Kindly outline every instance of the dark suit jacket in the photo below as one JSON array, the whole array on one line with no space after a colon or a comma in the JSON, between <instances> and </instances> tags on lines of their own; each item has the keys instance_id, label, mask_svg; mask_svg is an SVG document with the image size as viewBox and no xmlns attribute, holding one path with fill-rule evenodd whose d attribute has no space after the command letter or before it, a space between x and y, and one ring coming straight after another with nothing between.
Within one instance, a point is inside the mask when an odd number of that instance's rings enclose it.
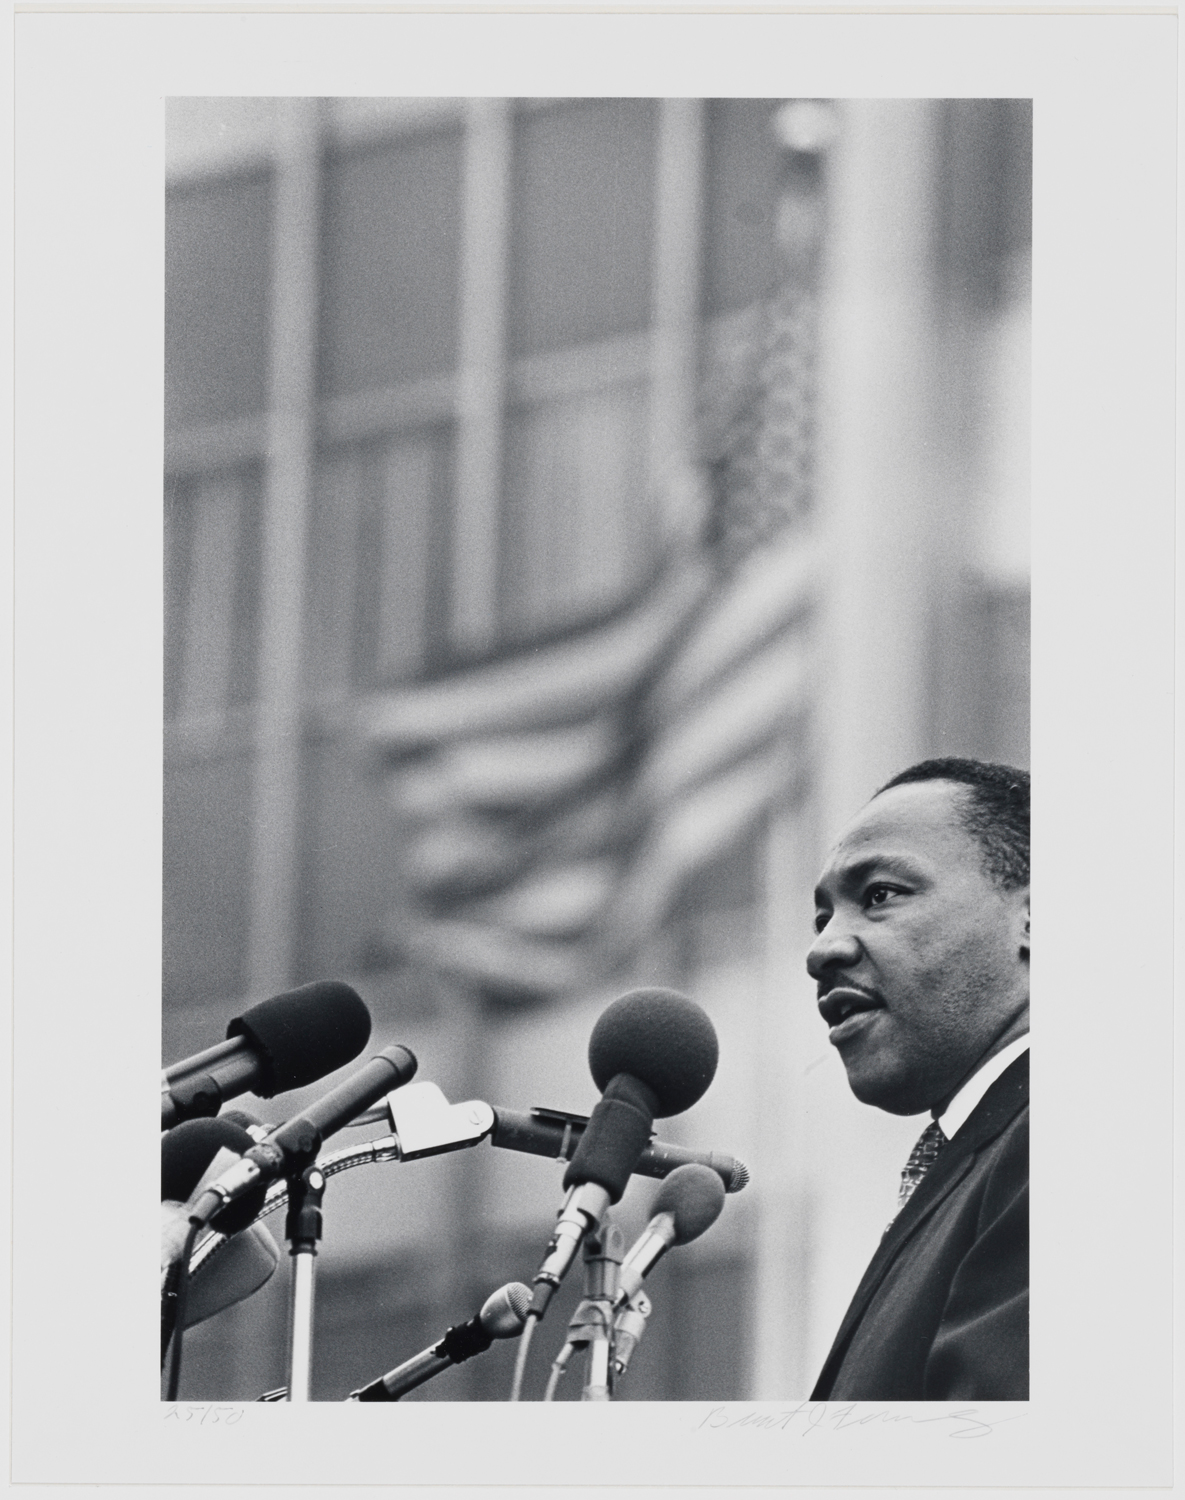
<instances>
[{"instance_id":1,"label":"dark suit jacket","mask_svg":"<svg viewBox=\"0 0 1185 1500\"><path fill-rule=\"evenodd\" d=\"M858 1287L812 1395L817 1400L1028 1400L1028 1087L1029 1067L1027 1050L997 1079L960 1130L945 1147L885 1235Z\"/></svg>"}]
</instances>

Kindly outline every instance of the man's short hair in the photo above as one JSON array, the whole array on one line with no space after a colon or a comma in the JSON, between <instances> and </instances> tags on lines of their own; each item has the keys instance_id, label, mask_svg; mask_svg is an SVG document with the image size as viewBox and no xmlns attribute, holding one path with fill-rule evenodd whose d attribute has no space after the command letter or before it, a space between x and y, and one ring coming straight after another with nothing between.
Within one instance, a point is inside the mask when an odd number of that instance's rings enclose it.
<instances>
[{"instance_id":1,"label":"man's short hair","mask_svg":"<svg viewBox=\"0 0 1185 1500\"><path fill-rule=\"evenodd\" d=\"M954 783L967 789L959 803L962 825L979 844L988 876L1004 890L1021 889L1029 884L1030 804L1030 773L1011 766L958 758L936 758L909 767L879 788L875 796L897 785L938 780Z\"/></svg>"}]
</instances>

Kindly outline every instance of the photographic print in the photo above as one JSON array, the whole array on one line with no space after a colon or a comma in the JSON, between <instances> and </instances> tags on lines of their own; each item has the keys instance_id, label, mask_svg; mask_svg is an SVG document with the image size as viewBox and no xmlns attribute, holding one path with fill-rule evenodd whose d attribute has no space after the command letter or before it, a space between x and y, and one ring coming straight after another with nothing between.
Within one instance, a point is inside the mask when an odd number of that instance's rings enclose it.
<instances>
[{"instance_id":1,"label":"photographic print","mask_svg":"<svg viewBox=\"0 0 1185 1500\"><path fill-rule=\"evenodd\" d=\"M1171 1099L1174 98L1172 17L1156 15L193 11L17 14L12 1469L14 1483L659 1488L1145 1485L1171 1478L1169 1162ZM1142 943L1097 900L1117 873L1140 882ZM1027 1144L1029 964L1034 976L1036 1130ZM1028 908L1028 771L1036 782L1033 907ZM89 1376L63 1433L62 1372Z\"/></svg>"},{"instance_id":2,"label":"photographic print","mask_svg":"<svg viewBox=\"0 0 1185 1500\"><path fill-rule=\"evenodd\" d=\"M656 989L690 996L718 1037L719 1076L653 1129L661 1139L728 1160L720 1221L653 1269L626 1369L583 1385L626 1400L779 1399L809 1395L842 1312L891 1212L918 1116L1019 1026L1018 1002L970 1035L935 1095L871 1123L850 1095L805 974L814 876L839 829L889 777L937 756L1023 769L1028 765L1029 401L1032 110L1029 100L171 98L166 104L164 1062L200 1052L252 1005L321 980L344 981L370 1008L375 1046L409 1044L421 1065L409 1096L493 1106L489 1140L336 1176L325 1191L310 1394L339 1400L537 1270L561 1199L562 1125L512 1139L505 1112L590 1113L605 1083L583 1069L593 1025L615 996ZM181 1396L244 1401L285 1383L291 1311L274 1238L251 1248L281 1269L262 1289L217 1258L194 1274L202 1321L186 1339ZM949 1386L919 1368L874 1382L870 1397L1027 1395L1027 1240L984 1252L1008 1259L1014 1325ZM551 1353L592 1355L587 1296L605 1269L575 1263L538 1339L524 1394L540 1397ZM510 1338L415 1390L407 1399L506 1400L515 1348ZM653 1042L644 1001L612 1035L661 1071L679 1068L681 1012L661 1010ZM633 1244L646 1227L657 1183L638 1173L598 1229ZM277 1125L311 1096L226 1101ZM333 1017L306 1062L338 1082ZM582 1395L566 1364L554 1399ZM325 1146L343 1162L360 1131Z\"/></svg>"}]
</instances>

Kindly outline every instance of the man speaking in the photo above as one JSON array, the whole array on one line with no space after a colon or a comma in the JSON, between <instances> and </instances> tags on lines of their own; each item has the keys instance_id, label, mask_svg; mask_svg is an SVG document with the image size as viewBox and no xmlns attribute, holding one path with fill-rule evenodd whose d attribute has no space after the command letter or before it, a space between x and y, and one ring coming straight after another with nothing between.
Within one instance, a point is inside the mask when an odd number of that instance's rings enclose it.
<instances>
[{"instance_id":1,"label":"man speaking","mask_svg":"<svg viewBox=\"0 0 1185 1500\"><path fill-rule=\"evenodd\" d=\"M1029 777L1023 770L966 760L942 759L920 763L889 781L847 826L825 865L816 892L816 932L806 965L818 988L818 1005L857 1099L898 1115L928 1111L932 1117L903 1170L898 1208L853 1298L812 1395L813 1400L1012 1400L1028 1398L1028 1191Z\"/></svg>"}]
</instances>

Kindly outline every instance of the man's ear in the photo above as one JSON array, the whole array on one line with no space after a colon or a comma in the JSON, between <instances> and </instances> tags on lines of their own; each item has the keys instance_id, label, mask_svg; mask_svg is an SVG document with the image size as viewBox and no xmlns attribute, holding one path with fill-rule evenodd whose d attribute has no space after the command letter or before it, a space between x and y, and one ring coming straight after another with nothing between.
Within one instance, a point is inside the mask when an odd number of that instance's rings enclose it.
<instances>
[{"instance_id":1,"label":"man's ear","mask_svg":"<svg viewBox=\"0 0 1185 1500\"><path fill-rule=\"evenodd\" d=\"M1021 904L1021 909L1023 916L1023 930L1019 947L1020 955L1025 962L1029 962L1030 954L1030 891L1026 888L1023 893L1023 900Z\"/></svg>"}]
</instances>

